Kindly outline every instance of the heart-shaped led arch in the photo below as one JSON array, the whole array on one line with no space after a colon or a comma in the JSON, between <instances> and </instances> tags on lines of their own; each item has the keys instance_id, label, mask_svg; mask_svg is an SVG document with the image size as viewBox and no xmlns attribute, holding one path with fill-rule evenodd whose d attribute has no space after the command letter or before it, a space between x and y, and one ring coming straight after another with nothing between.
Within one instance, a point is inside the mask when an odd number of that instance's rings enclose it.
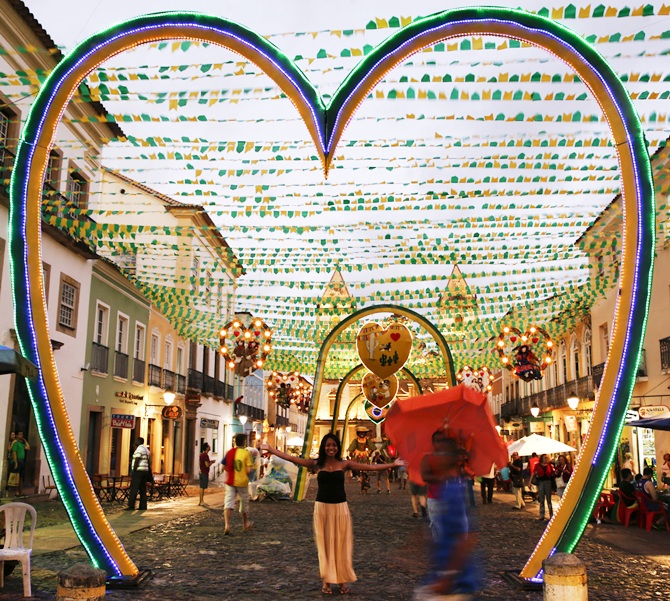
<instances>
[{"instance_id":1,"label":"heart-shaped led arch","mask_svg":"<svg viewBox=\"0 0 670 601\"><path fill-rule=\"evenodd\" d=\"M337 91L327 107L303 73L270 42L240 25L222 18L190 13L160 13L136 18L86 39L63 59L43 85L28 116L17 151L10 192L10 262L17 332L22 353L40 368L40 378L28 383L33 407L49 464L77 535L95 564L112 575L132 576L138 572L102 513L85 471L70 426L50 344L42 282L40 231L41 193L45 167L57 125L73 93L89 72L112 56L137 45L162 40L187 39L207 42L231 49L261 67L292 100L306 125L327 171L342 132L358 106L389 70L423 48L456 36L496 35L520 40L545 49L572 67L590 90L606 117L617 149L620 166L624 209L623 245L619 291L608 358L593 413L592 424L562 502L521 575L529 579L541 573L541 561L555 551L571 551L579 540L611 464L632 390L645 331L655 246L653 182L643 132L631 101L618 77L596 50L575 33L550 20L521 11L492 7L450 10L415 21L391 36L360 62Z\"/></svg>"}]
</instances>

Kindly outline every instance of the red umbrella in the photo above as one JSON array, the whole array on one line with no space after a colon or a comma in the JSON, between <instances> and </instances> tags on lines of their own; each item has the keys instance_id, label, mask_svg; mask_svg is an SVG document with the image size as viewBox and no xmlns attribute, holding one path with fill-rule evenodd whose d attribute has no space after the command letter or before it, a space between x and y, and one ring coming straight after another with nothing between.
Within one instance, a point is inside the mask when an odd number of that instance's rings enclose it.
<instances>
[{"instance_id":1,"label":"red umbrella","mask_svg":"<svg viewBox=\"0 0 670 601\"><path fill-rule=\"evenodd\" d=\"M508 463L507 449L495 428L493 417L488 404L487 396L463 385L435 393L396 401L389 411L385 423L385 429L390 439L396 446L400 457L408 462L408 469L411 480L418 483L424 482L420 476L420 463L423 456L432 451L432 435L438 429L446 427L449 435L458 439L470 452L469 466L476 475L485 475L489 473L494 462L500 468Z\"/></svg>"}]
</instances>

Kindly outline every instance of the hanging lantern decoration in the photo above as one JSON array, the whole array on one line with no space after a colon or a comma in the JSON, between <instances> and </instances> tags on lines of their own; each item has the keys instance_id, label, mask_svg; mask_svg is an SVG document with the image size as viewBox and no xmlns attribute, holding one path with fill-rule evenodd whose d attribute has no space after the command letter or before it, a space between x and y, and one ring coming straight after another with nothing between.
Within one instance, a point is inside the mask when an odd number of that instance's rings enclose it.
<instances>
[{"instance_id":1,"label":"hanging lantern decoration","mask_svg":"<svg viewBox=\"0 0 670 601\"><path fill-rule=\"evenodd\" d=\"M237 318L227 324L219 332L220 342L219 353L226 358L227 367L234 371L236 375L243 377L248 376L256 370L262 368L271 351L272 331L261 319L246 314L242 317Z\"/></svg>"},{"instance_id":2,"label":"hanging lantern decoration","mask_svg":"<svg viewBox=\"0 0 670 601\"><path fill-rule=\"evenodd\" d=\"M544 329L532 325L523 334L519 329L511 327L504 327L502 333L498 336L495 349L504 367L508 369L513 375L527 382L542 379L544 371L553 360L554 344L549 335Z\"/></svg>"},{"instance_id":3,"label":"hanging lantern decoration","mask_svg":"<svg viewBox=\"0 0 670 601\"><path fill-rule=\"evenodd\" d=\"M485 393L491 391L492 387L492 377L488 367L484 366L477 369L473 369L468 366L464 366L456 373L456 377L459 382L470 388L477 390L478 392Z\"/></svg>"},{"instance_id":4,"label":"hanging lantern decoration","mask_svg":"<svg viewBox=\"0 0 670 601\"><path fill-rule=\"evenodd\" d=\"M285 408L295 405L298 410L302 412L307 412L309 408L313 387L310 383L297 372L288 373L284 373L273 371L267 382L268 394L270 398L275 400L278 405Z\"/></svg>"}]
</instances>

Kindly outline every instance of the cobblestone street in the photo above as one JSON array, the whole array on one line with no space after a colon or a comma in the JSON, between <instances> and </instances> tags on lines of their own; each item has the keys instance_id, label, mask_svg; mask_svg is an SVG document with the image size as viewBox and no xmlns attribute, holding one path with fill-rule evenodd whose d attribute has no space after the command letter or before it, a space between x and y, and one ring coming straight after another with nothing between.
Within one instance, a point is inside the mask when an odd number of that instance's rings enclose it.
<instances>
[{"instance_id":1,"label":"cobblestone street","mask_svg":"<svg viewBox=\"0 0 670 601\"><path fill-rule=\"evenodd\" d=\"M142 590L110 590L106 597L112 601L139 599L151 601L206 599L263 601L277 599L322 599L311 521L315 487L311 487L304 503L266 501L250 504L254 528L242 533L240 515L234 515L232 536L224 537L221 507L213 506L208 511L192 513L121 537L130 555L139 567L152 569L153 577ZM354 521L354 564L359 580L351 586L352 594L359 599L408 601L425 570L428 535L427 523L412 517L409 493L393 487L391 495L359 495L356 483L348 483L348 496ZM628 531L651 549L666 549L664 558L627 553L611 545L608 540L625 541L627 532L618 524L590 526L576 553L587 564L590 598L600 601L626 601L665 598L670 577L670 533L657 531L647 533L631 527ZM541 591L521 591L501 578L504 571L520 569L541 533L544 525L537 521L537 509L519 512L512 509L510 495L498 493L492 505L477 507L481 538L480 547L485 568L485 588L479 599L541 600ZM42 599L54 599L58 570L88 559L80 549L41 554L32 559L33 596ZM22 599L19 568L7 580L0 598L10 601ZM195 504L193 497L182 502Z\"/></svg>"}]
</instances>

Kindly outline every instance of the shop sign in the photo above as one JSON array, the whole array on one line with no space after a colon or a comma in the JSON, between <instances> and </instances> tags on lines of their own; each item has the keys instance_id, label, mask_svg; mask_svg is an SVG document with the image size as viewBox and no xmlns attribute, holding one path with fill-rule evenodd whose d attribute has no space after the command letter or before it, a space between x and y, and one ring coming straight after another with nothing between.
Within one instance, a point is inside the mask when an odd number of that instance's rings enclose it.
<instances>
[{"instance_id":1,"label":"shop sign","mask_svg":"<svg viewBox=\"0 0 670 601\"><path fill-rule=\"evenodd\" d=\"M122 428L133 429L135 426L135 415L113 414L111 416L111 427L116 428Z\"/></svg>"},{"instance_id":2,"label":"shop sign","mask_svg":"<svg viewBox=\"0 0 670 601\"><path fill-rule=\"evenodd\" d=\"M575 432L579 430L579 426L575 415L565 415L565 422L566 430L571 432Z\"/></svg>"},{"instance_id":3,"label":"shop sign","mask_svg":"<svg viewBox=\"0 0 670 601\"><path fill-rule=\"evenodd\" d=\"M625 420L625 422L628 422L633 421L639 419L639 415L637 410L634 410L628 409L626 413Z\"/></svg>"},{"instance_id":4,"label":"shop sign","mask_svg":"<svg viewBox=\"0 0 670 601\"><path fill-rule=\"evenodd\" d=\"M170 406L165 406L162 410L162 417L166 419L176 420L182 417L182 409L177 405L172 405Z\"/></svg>"},{"instance_id":5,"label":"shop sign","mask_svg":"<svg viewBox=\"0 0 670 601\"><path fill-rule=\"evenodd\" d=\"M203 428L217 429L218 431L219 425L219 420L209 419L205 418L201 418L200 423L200 427Z\"/></svg>"},{"instance_id":6,"label":"shop sign","mask_svg":"<svg viewBox=\"0 0 670 601\"><path fill-rule=\"evenodd\" d=\"M529 424L531 433L544 433L545 429L545 425L544 421L531 421Z\"/></svg>"},{"instance_id":7,"label":"shop sign","mask_svg":"<svg viewBox=\"0 0 670 601\"><path fill-rule=\"evenodd\" d=\"M641 419L652 418L660 417L670 413L670 409L664 405L660 405L654 406L639 407L638 412Z\"/></svg>"}]
</instances>

